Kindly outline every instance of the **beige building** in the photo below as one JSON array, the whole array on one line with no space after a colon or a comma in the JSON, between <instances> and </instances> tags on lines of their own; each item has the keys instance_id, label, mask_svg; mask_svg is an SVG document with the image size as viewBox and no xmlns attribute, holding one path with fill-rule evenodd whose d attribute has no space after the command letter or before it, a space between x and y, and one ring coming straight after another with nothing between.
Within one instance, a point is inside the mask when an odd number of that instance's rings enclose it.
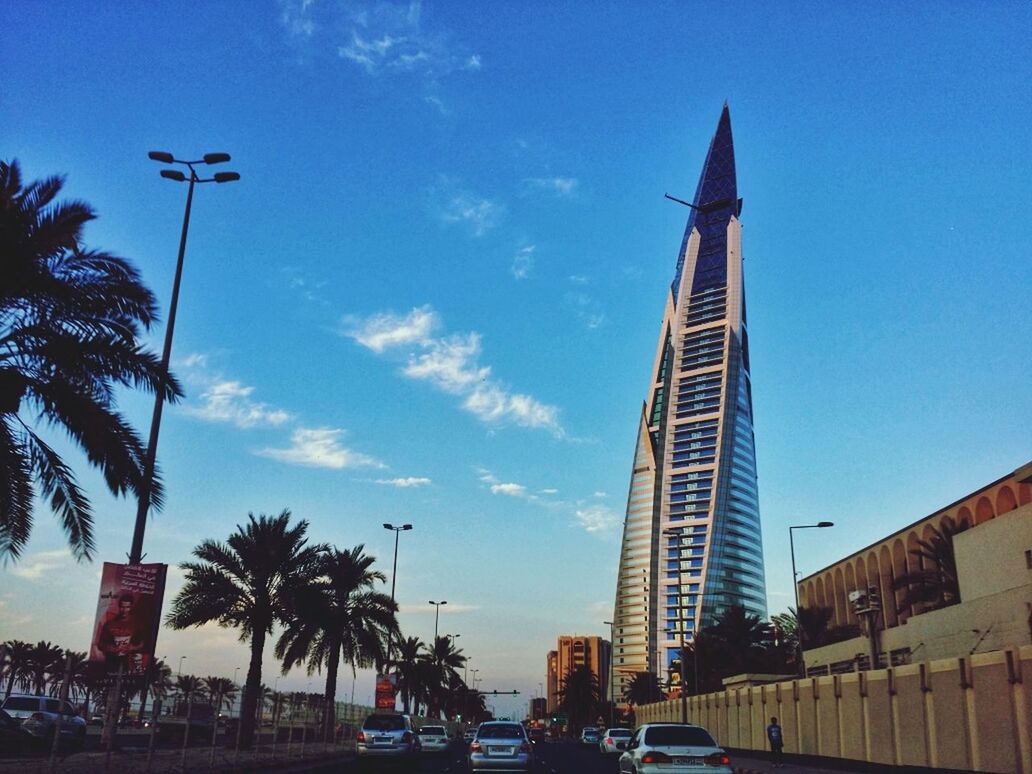
<instances>
[{"instance_id":1,"label":"beige building","mask_svg":"<svg viewBox=\"0 0 1032 774\"><path fill-rule=\"evenodd\" d=\"M875 619L874 642L881 667L935 659L966 656L1029 644L1032 639L1032 462L873 544L799 581L798 589L801 606L824 606L834 610L834 625L856 624L871 633L862 613L865 594L877 595L881 604ZM893 580L923 567L921 558L912 553L935 532L965 522L971 527L953 537L960 603L936 609L924 604L906 605L903 590L893 590ZM805 651L808 674L841 673L870 667L871 640L864 636Z\"/></svg>"},{"instance_id":2,"label":"beige building","mask_svg":"<svg viewBox=\"0 0 1032 774\"><path fill-rule=\"evenodd\" d=\"M563 635L559 637L557 650L549 652L547 658L547 708L550 713L556 709L563 680L568 673L582 666L587 666L598 680L601 701L605 702L608 698L606 690L611 649L609 641L597 636Z\"/></svg>"}]
</instances>

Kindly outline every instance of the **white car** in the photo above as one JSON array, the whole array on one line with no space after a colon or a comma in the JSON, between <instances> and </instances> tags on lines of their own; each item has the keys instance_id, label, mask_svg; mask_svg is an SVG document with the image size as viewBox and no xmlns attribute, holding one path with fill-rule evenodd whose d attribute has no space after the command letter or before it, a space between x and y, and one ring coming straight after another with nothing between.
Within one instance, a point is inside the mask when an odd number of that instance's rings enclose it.
<instances>
[{"instance_id":1,"label":"white car","mask_svg":"<svg viewBox=\"0 0 1032 774\"><path fill-rule=\"evenodd\" d=\"M585 744L593 745L599 743L600 737L598 728L591 726L583 728L580 737L580 743Z\"/></svg>"},{"instance_id":2,"label":"white car","mask_svg":"<svg viewBox=\"0 0 1032 774\"><path fill-rule=\"evenodd\" d=\"M61 739L70 740L76 747L81 747L85 741L86 731L86 722L67 701L44 696L11 694L2 704L2 709L21 725L22 729L49 744L53 741L54 735L59 732Z\"/></svg>"},{"instance_id":3,"label":"white car","mask_svg":"<svg viewBox=\"0 0 1032 774\"><path fill-rule=\"evenodd\" d=\"M632 730L625 728L610 728L604 732L599 743L601 754L610 754L619 753L626 749L628 743L632 735Z\"/></svg>"},{"instance_id":4,"label":"white car","mask_svg":"<svg viewBox=\"0 0 1032 774\"><path fill-rule=\"evenodd\" d=\"M671 723L644 724L636 730L619 760L619 771L623 774L689 774L693 772L707 772L711 774L733 774L728 754L718 745L706 729L696 725Z\"/></svg>"},{"instance_id":5,"label":"white car","mask_svg":"<svg viewBox=\"0 0 1032 774\"><path fill-rule=\"evenodd\" d=\"M419 728L418 733L423 752L439 752L446 751L449 747L450 741L447 730L444 726L434 725L429 725Z\"/></svg>"}]
</instances>

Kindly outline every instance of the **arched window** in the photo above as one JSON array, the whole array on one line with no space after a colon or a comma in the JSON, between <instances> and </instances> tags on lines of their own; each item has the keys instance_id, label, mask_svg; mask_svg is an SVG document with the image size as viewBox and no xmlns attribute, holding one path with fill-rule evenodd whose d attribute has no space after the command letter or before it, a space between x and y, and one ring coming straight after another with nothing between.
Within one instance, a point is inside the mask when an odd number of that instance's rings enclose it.
<instances>
[{"instance_id":1,"label":"arched window","mask_svg":"<svg viewBox=\"0 0 1032 774\"><path fill-rule=\"evenodd\" d=\"M1005 485L998 492L996 498L996 513L999 515L1008 512L1017 508L1017 502L1014 494L1010 487Z\"/></svg>"},{"instance_id":2,"label":"arched window","mask_svg":"<svg viewBox=\"0 0 1032 774\"><path fill-rule=\"evenodd\" d=\"M992 505L988 497L983 496L977 503L975 515L975 524L980 524L992 519L995 515L993 511Z\"/></svg>"}]
</instances>

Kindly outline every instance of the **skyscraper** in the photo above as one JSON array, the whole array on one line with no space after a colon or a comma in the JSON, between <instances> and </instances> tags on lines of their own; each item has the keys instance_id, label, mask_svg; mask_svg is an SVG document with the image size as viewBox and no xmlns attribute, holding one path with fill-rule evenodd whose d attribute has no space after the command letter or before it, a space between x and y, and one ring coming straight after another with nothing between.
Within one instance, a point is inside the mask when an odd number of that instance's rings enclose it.
<instances>
[{"instance_id":1,"label":"skyscraper","mask_svg":"<svg viewBox=\"0 0 1032 774\"><path fill-rule=\"evenodd\" d=\"M640 419L626 511L614 611L614 694L619 697L634 672L651 671L665 681L680 646L681 620L686 642L731 606L738 605L766 619L765 585L760 530L740 223L742 200L738 198L730 115L724 105L690 209L661 326L649 390Z\"/></svg>"}]
</instances>

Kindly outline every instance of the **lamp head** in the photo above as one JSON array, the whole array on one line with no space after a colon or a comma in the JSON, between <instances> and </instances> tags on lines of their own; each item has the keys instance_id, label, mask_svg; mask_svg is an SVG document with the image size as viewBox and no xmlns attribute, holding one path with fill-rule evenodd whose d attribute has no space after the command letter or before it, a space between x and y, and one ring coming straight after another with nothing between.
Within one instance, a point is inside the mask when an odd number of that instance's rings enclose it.
<instances>
[{"instance_id":1,"label":"lamp head","mask_svg":"<svg viewBox=\"0 0 1032 774\"><path fill-rule=\"evenodd\" d=\"M215 164L227 162L230 160L230 155L226 153L208 153L203 156L204 163L209 164Z\"/></svg>"},{"instance_id":2,"label":"lamp head","mask_svg":"<svg viewBox=\"0 0 1032 774\"><path fill-rule=\"evenodd\" d=\"M233 172L220 172L215 174L213 179L217 183L223 183L237 181L240 179L239 173Z\"/></svg>"},{"instance_id":3,"label":"lamp head","mask_svg":"<svg viewBox=\"0 0 1032 774\"><path fill-rule=\"evenodd\" d=\"M168 164L173 163L174 159L173 155L167 152L153 151L148 152L148 158L155 161Z\"/></svg>"},{"instance_id":4,"label":"lamp head","mask_svg":"<svg viewBox=\"0 0 1032 774\"><path fill-rule=\"evenodd\" d=\"M393 525L384 522L382 526L386 529L390 530L394 529Z\"/></svg>"},{"instance_id":5,"label":"lamp head","mask_svg":"<svg viewBox=\"0 0 1032 774\"><path fill-rule=\"evenodd\" d=\"M412 524L405 524L402 526L402 530L409 530L413 529L413 528Z\"/></svg>"},{"instance_id":6,"label":"lamp head","mask_svg":"<svg viewBox=\"0 0 1032 774\"><path fill-rule=\"evenodd\" d=\"M186 181L186 177L181 171L169 169L164 169L160 171L160 176L164 178L179 182L183 182Z\"/></svg>"},{"instance_id":7,"label":"lamp head","mask_svg":"<svg viewBox=\"0 0 1032 774\"><path fill-rule=\"evenodd\" d=\"M820 528L834 527L834 523L829 521L820 521L816 526Z\"/></svg>"}]
</instances>

